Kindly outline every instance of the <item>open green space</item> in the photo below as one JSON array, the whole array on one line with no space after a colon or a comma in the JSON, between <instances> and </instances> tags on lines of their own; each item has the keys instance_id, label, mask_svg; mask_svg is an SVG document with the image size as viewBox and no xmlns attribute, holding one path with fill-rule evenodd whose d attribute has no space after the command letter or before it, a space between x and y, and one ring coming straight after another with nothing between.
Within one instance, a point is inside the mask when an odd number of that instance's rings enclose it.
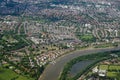
<instances>
[{"instance_id":1,"label":"open green space","mask_svg":"<svg viewBox=\"0 0 120 80\"><path fill-rule=\"evenodd\" d=\"M120 76L119 78L120 74L120 65L110 64L111 65L103 64L99 64L101 65L96 64L98 65L100 70L107 70L106 78L110 78L110 80L115 80L113 79L120 80ZM93 74L90 70L87 75L91 75L94 74L94 72ZM103 79L102 78L102 80L103 80Z\"/></svg>"},{"instance_id":2,"label":"open green space","mask_svg":"<svg viewBox=\"0 0 120 80\"><path fill-rule=\"evenodd\" d=\"M100 65L100 69L103 70L107 70L107 77L113 78L117 78L115 79L120 80L120 76L119 78L120 73L119 70L120 70L120 66L118 65Z\"/></svg>"},{"instance_id":3,"label":"open green space","mask_svg":"<svg viewBox=\"0 0 120 80\"><path fill-rule=\"evenodd\" d=\"M102 70L107 70L108 69L108 65L101 65L98 67Z\"/></svg>"},{"instance_id":4,"label":"open green space","mask_svg":"<svg viewBox=\"0 0 120 80\"><path fill-rule=\"evenodd\" d=\"M107 72L107 77L113 78L117 78L115 79L120 80L120 76L119 78L120 74L120 73L116 72Z\"/></svg>"},{"instance_id":5,"label":"open green space","mask_svg":"<svg viewBox=\"0 0 120 80\"><path fill-rule=\"evenodd\" d=\"M36 79L30 78L28 76L24 76L20 75L9 69L4 68L0 67L0 80L34 80Z\"/></svg>"},{"instance_id":6,"label":"open green space","mask_svg":"<svg viewBox=\"0 0 120 80\"><path fill-rule=\"evenodd\" d=\"M83 40L81 41L91 42L95 41L95 39L93 35L91 34L85 34L87 35L83 35L79 36L79 39Z\"/></svg>"},{"instance_id":7,"label":"open green space","mask_svg":"<svg viewBox=\"0 0 120 80\"><path fill-rule=\"evenodd\" d=\"M116 77L116 74L118 73L114 72L107 72L107 76L112 77Z\"/></svg>"},{"instance_id":8,"label":"open green space","mask_svg":"<svg viewBox=\"0 0 120 80\"><path fill-rule=\"evenodd\" d=\"M112 65L108 68L111 70L115 69L116 70L120 70L120 66L118 65L113 66L115 65L112 66Z\"/></svg>"}]
</instances>

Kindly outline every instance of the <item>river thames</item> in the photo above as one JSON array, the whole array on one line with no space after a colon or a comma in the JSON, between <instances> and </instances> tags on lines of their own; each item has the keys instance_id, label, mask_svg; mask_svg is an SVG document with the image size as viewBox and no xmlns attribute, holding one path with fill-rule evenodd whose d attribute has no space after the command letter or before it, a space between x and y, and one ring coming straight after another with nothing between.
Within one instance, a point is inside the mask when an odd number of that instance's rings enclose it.
<instances>
[{"instance_id":1,"label":"river thames","mask_svg":"<svg viewBox=\"0 0 120 80\"><path fill-rule=\"evenodd\" d=\"M66 54L62 56L57 59L56 60L55 62L57 63L51 64L52 63L48 64L43 73L40 77L39 80L58 80L59 77L61 72L64 67L65 64L71 60L79 56L90 54L95 53L108 51L115 50L119 50L120 48L120 47L115 47L117 48L111 48L99 49L95 49L81 50L76 51Z\"/></svg>"}]
</instances>

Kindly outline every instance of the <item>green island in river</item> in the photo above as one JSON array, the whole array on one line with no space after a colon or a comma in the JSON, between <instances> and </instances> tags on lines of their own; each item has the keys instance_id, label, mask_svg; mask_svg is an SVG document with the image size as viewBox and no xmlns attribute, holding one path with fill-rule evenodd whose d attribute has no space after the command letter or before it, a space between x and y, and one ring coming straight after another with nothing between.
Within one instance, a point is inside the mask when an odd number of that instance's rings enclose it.
<instances>
[{"instance_id":1,"label":"green island in river","mask_svg":"<svg viewBox=\"0 0 120 80\"><path fill-rule=\"evenodd\" d=\"M119 61L118 60L115 60L116 59L116 55L118 59L119 55L120 57L120 51L110 51L108 52L102 52L86 55L75 58L70 61L65 65L63 70L60 76L59 80L76 80L91 79L105 79L103 80L108 79L113 79L117 78L115 79L119 80L119 75L117 74L120 74L119 69L120 65L114 65L112 64L113 60L117 61L119 64ZM84 61L91 61L89 60L94 60L94 62L93 62L87 66L84 66L84 68L78 72L75 76L71 76L69 75L72 67L74 64ZM93 74L91 73L90 75L91 69L92 67L97 64L98 66L98 63L105 61L108 60L110 60L108 61L112 63L111 64L105 66L105 64L103 65L104 64L99 64L98 71L95 71L97 72ZM104 74L106 71L106 75L102 76L104 75L100 75L103 73L99 71L103 71ZM86 73L87 75L88 78L85 78L86 74L85 76ZM105 68L108 67L109 65L110 69ZM82 66L83 65L79 65L78 67ZM87 73L88 71L90 73L88 74ZM84 62L83 66L85 64ZM100 68L102 67L103 69ZM111 68L112 66L112 70Z\"/></svg>"}]
</instances>

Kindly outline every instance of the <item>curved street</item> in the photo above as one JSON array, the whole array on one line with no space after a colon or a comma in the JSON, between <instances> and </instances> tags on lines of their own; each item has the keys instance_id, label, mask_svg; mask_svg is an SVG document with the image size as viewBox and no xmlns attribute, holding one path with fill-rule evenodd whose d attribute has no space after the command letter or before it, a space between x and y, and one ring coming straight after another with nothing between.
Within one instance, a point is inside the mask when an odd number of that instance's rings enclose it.
<instances>
[{"instance_id":1,"label":"curved street","mask_svg":"<svg viewBox=\"0 0 120 80\"><path fill-rule=\"evenodd\" d=\"M114 50L119 50L120 48L120 47L115 47L117 48L111 48L99 49L95 49L81 50L72 52L68 54L66 54L60 57L55 61L57 63L52 64L48 64L43 73L40 77L39 80L58 80L58 78L61 72L64 67L65 64L69 61L76 57L89 54L100 52L102 52Z\"/></svg>"}]
</instances>

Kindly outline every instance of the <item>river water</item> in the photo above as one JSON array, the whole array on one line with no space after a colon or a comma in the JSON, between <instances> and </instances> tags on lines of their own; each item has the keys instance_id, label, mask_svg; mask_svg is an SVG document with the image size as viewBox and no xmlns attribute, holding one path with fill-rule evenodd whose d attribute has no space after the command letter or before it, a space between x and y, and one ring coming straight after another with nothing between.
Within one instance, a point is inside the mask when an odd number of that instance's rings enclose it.
<instances>
[{"instance_id":1,"label":"river water","mask_svg":"<svg viewBox=\"0 0 120 80\"><path fill-rule=\"evenodd\" d=\"M118 48L114 48L100 49L93 49L83 50L72 52L63 56L62 56L57 59L55 64L51 64L47 65L47 66L44 71L42 75L40 76L39 80L58 80L58 78L59 76L62 71L62 69L63 69L65 64L76 57L89 54L100 52L111 51L112 50L116 50L120 49L120 47L116 47Z\"/></svg>"},{"instance_id":2,"label":"river water","mask_svg":"<svg viewBox=\"0 0 120 80\"><path fill-rule=\"evenodd\" d=\"M72 77L73 77L78 73L86 68L88 68L86 67L95 62L95 60L84 60L86 61L81 61L73 65L69 73L69 76Z\"/></svg>"}]
</instances>

